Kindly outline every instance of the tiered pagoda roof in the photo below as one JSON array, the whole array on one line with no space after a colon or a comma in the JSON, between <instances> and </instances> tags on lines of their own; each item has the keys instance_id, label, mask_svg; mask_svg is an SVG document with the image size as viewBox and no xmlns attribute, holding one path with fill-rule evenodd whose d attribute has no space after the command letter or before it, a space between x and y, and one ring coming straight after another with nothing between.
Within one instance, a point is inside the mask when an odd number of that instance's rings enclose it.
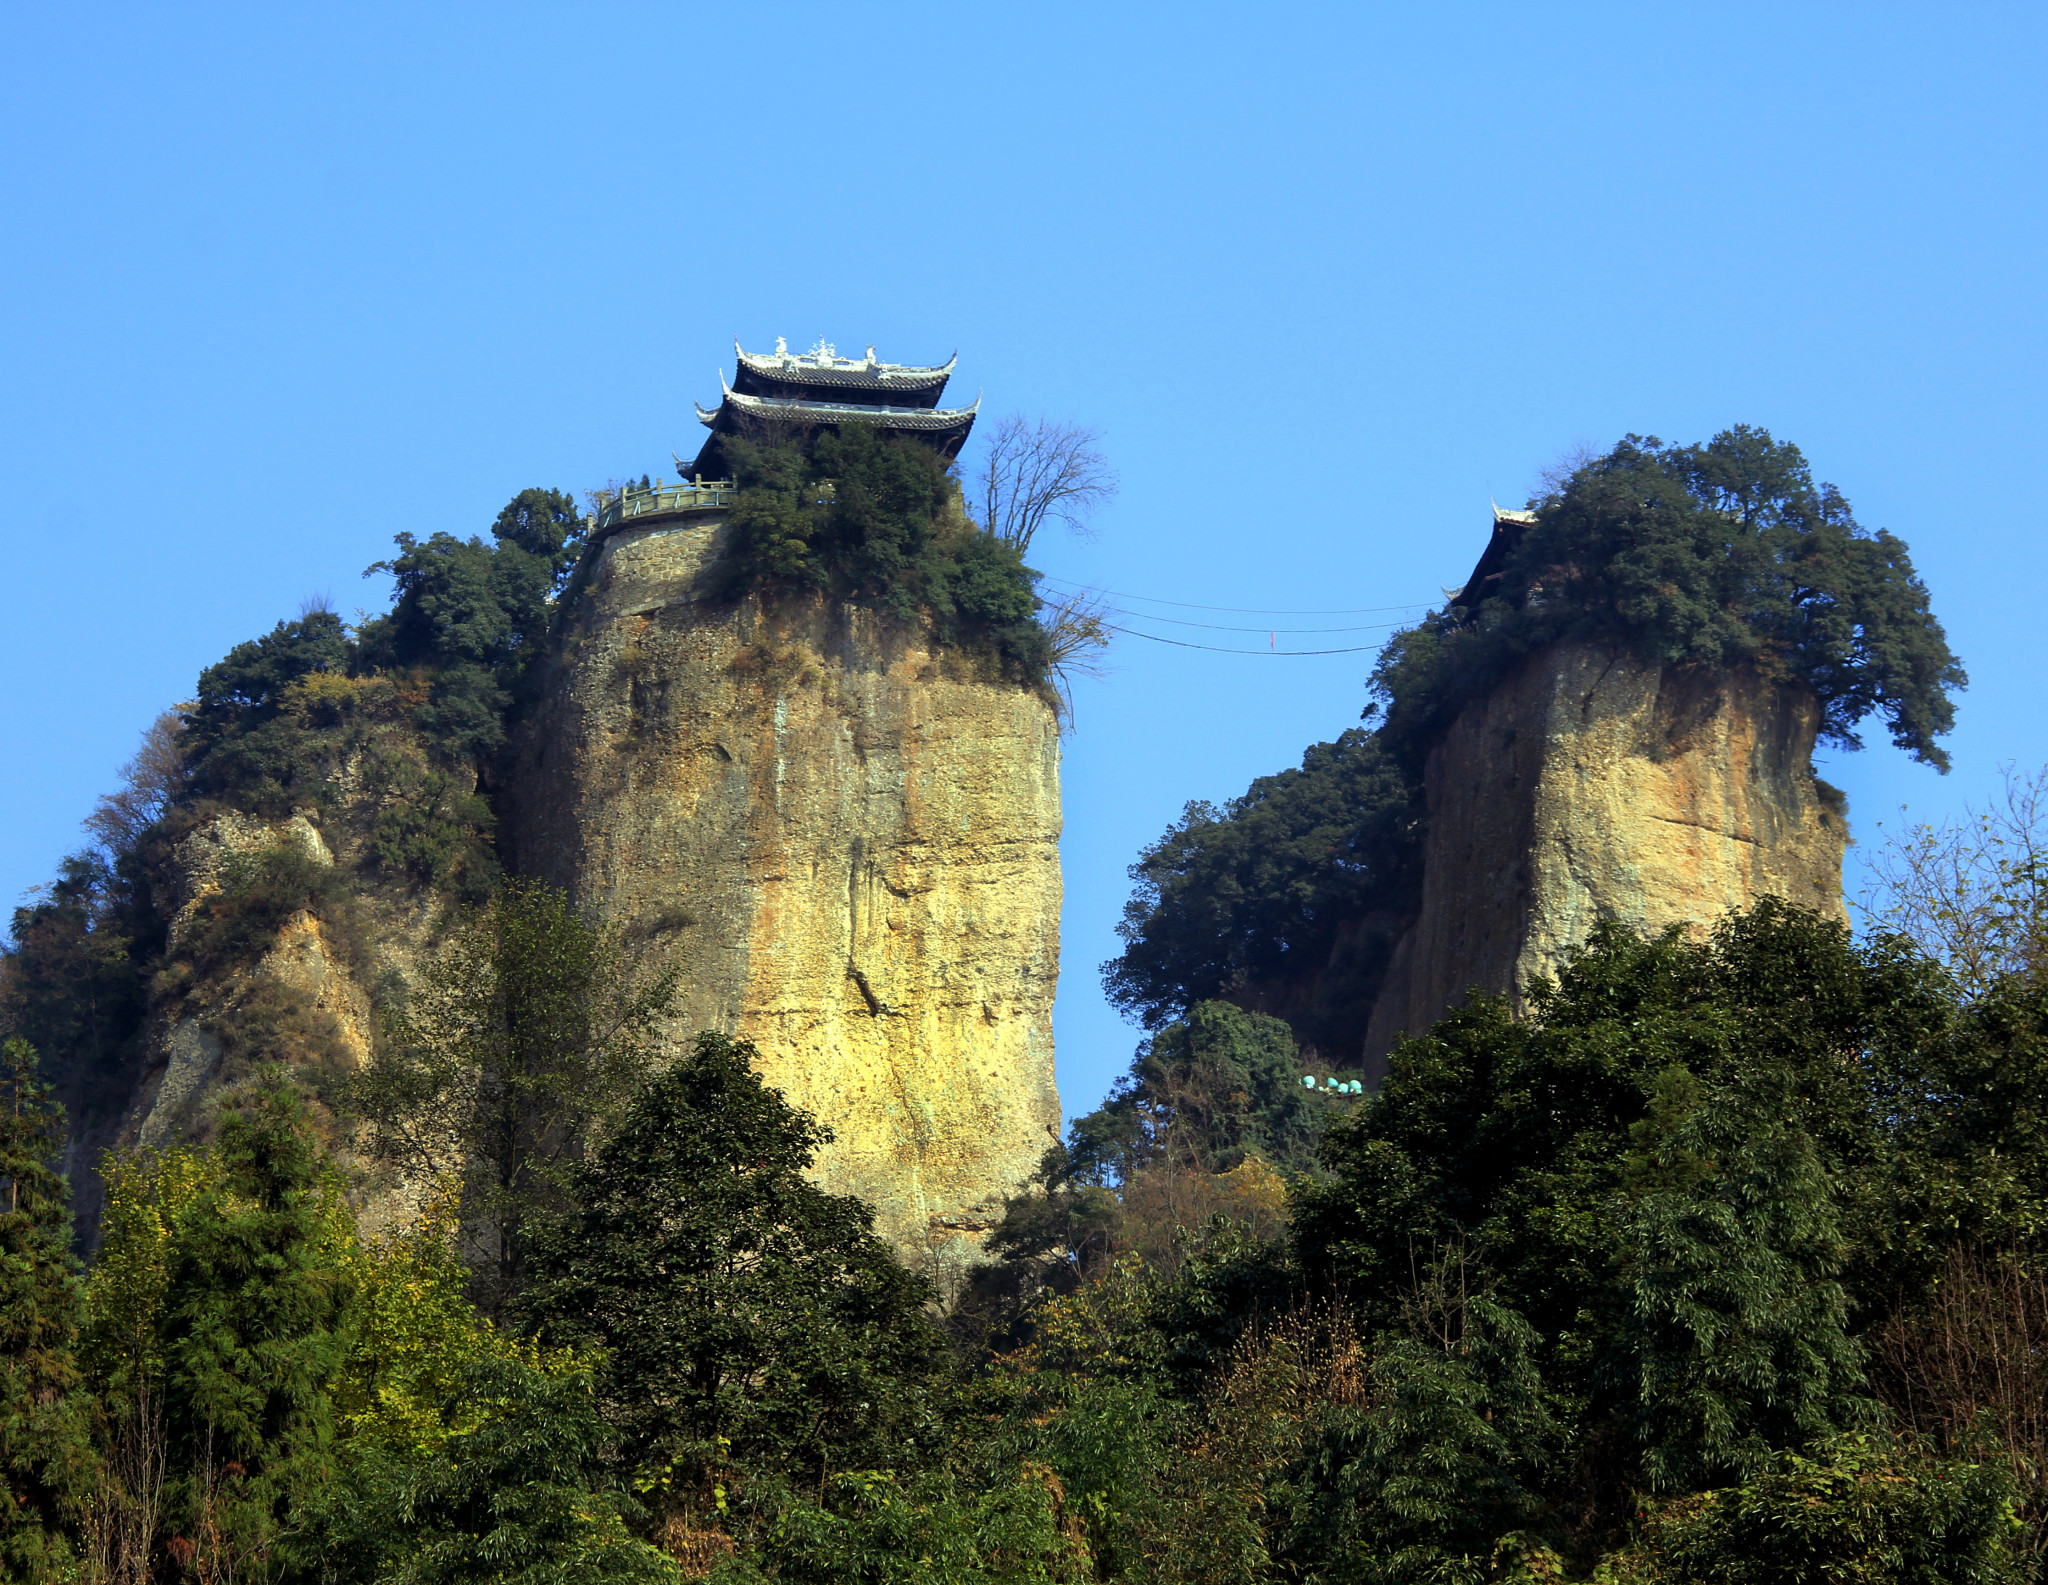
<instances>
[{"instance_id":1,"label":"tiered pagoda roof","mask_svg":"<svg viewBox=\"0 0 2048 1585\"><path fill-rule=\"evenodd\" d=\"M724 478L731 474L721 447L724 435L767 436L779 429L812 431L854 420L918 438L949 459L957 454L970 432L980 402L948 410L937 405L957 361L957 354L941 366L912 366L880 362L871 346L863 359L840 358L823 340L807 353L791 354L780 338L773 354L748 354L736 341L737 373L730 385L720 373L722 400L716 409L695 408L700 422L713 431L687 472L694 478Z\"/></svg>"},{"instance_id":2,"label":"tiered pagoda roof","mask_svg":"<svg viewBox=\"0 0 2048 1585\"><path fill-rule=\"evenodd\" d=\"M1495 504L1493 508L1493 525L1492 534L1471 575L1461 589L1451 596L1450 604L1469 613L1476 611L1483 600L1500 592L1501 579L1509 556L1529 528L1537 522L1537 513L1504 509Z\"/></svg>"}]
</instances>

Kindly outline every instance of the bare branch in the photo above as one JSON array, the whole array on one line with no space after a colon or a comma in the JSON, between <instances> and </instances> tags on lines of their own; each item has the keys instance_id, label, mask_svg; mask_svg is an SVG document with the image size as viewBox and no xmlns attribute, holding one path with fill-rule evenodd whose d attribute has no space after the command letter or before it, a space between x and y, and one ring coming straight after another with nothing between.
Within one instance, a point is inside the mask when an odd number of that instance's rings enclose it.
<instances>
[{"instance_id":1,"label":"bare branch","mask_svg":"<svg viewBox=\"0 0 2048 1585\"><path fill-rule=\"evenodd\" d=\"M1106 654L1112 634L1108 619L1117 613L1104 596L1095 591L1082 590L1041 601L1038 619L1048 639L1048 669L1060 697L1062 718L1070 724L1073 716L1072 683L1075 677L1101 678L1106 673Z\"/></svg>"},{"instance_id":2,"label":"bare branch","mask_svg":"<svg viewBox=\"0 0 2048 1585\"><path fill-rule=\"evenodd\" d=\"M1088 535L1093 512L1118 490L1117 477L1097 447L1101 436L1092 429L1009 415L993 427L978 479L985 531L1023 555L1048 517L1056 518L1077 534Z\"/></svg>"},{"instance_id":3,"label":"bare branch","mask_svg":"<svg viewBox=\"0 0 2048 1585\"><path fill-rule=\"evenodd\" d=\"M1538 500L1562 495L1565 487L1576 473L1588 464L1598 460L1604 454L1592 441L1581 439L1572 443L1553 461L1539 470L1531 504Z\"/></svg>"},{"instance_id":4,"label":"bare branch","mask_svg":"<svg viewBox=\"0 0 2048 1585\"><path fill-rule=\"evenodd\" d=\"M1951 971L1966 990L1979 993L2009 975L2037 976L2048 969L2048 769L2025 776L2006 766L2001 797L1985 810L1967 809L1959 820L1910 828L1893 836L1872 858L1864 908L1875 923L1904 935Z\"/></svg>"},{"instance_id":5,"label":"bare branch","mask_svg":"<svg viewBox=\"0 0 2048 1585\"><path fill-rule=\"evenodd\" d=\"M166 813L184 784L185 766L181 737L185 723L178 711L165 711L146 729L135 755L122 769L123 786L104 797L83 823L86 830L109 857L132 850L145 831Z\"/></svg>"}]
</instances>

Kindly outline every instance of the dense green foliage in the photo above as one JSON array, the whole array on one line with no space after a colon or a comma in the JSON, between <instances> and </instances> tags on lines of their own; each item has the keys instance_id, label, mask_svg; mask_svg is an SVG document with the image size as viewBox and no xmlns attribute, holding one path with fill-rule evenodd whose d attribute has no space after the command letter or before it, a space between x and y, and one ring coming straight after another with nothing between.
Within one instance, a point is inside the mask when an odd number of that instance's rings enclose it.
<instances>
[{"instance_id":1,"label":"dense green foliage","mask_svg":"<svg viewBox=\"0 0 2048 1585\"><path fill-rule=\"evenodd\" d=\"M175 1456L167 1486L168 1520L193 1559L219 1568L229 1556L248 1560L270 1571L302 1566L306 1516L335 1470L333 1393L350 1351L354 1285L338 1254L347 1212L315 1153L302 1100L291 1090L274 1086L225 1116L215 1157L219 1174L199 1190L166 1257L160 1338L165 1429Z\"/></svg>"},{"instance_id":2,"label":"dense green foliage","mask_svg":"<svg viewBox=\"0 0 2048 1585\"><path fill-rule=\"evenodd\" d=\"M52 1328L54 1402L97 1430L82 1456L97 1499L23 1511L24 1575L47 1579L69 1548L107 1579L415 1580L1024 1581L1245 1582L1901 1580L1977 1585L2039 1577L2048 1522L2048 1273L2032 1242L2048 1211L2048 991L2019 974L1974 997L1897 939L1857 944L1833 922L1772 903L1696 942L1604 931L1522 1019L1483 999L1399 1047L1385 1089L1357 1102L1307 1091L1278 1022L1212 1003L1158 1035L1110 1104L1078 1125L1039 1205L1123 1216L1119 1246L1048 1264L1044 1222L1007 1224L1008 1266L1055 1277L979 1290L980 1324L928 1318L929 1288L873 1237L866 1209L809 1181L822 1130L758 1080L744 1044L705 1034L558 1174L559 1203L530 1230L515 1308L553 1353L497 1331L468 1305L450 1210L373 1246L357 1233L299 1099L276 1086L247 1096L208 1151L118 1162L81 1331ZM1260 1227L1248 1201L1176 1200L1160 1184L1271 1181L1323 1129L1318 1165L1293 1176L1283 1220ZM1130 1225L1195 1204L1168 1257L1138 1256ZM44 1216L40 1283L60 1316L69 1268Z\"/></svg>"},{"instance_id":3,"label":"dense green foliage","mask_svg":"<svg viewBox=\"0 0 2048 1585\"><path fill-rule=\"evenodd\" d=\"M522 1310L549 1341L604 1354L599 1393L635 1464L664 1468L672 1501L715 1511L712 1488L730 1463L814 1484L829 1469L881 1467L916 1459L923 1397L917 1388L932 1370L939 1340L923 1311L934 1295L871 1231L872 1214L862 1201L821 1191L806 1175L827 1135L752 1072L752 1046L704 1033L686 1060L650 1082L613 1133L569 1179L574 1209L539 1236Z\"/></svg>"},{"instance_id":4,"label":"dense green foliage","mask_svg":"<svg viewBox=\"0 0 2048 1585\"><path fill-rule=\"evenodd\" d=\"M733 549L723 569L729 597L751 590L827 591L883 610L902 622L920 621L940 644L964 650L1014 681L1044 683L1049 662L1046 634L1037 619L1036 578L1015 550L969 521L947 464L925 445L852 423L804 446L793 440L759 444L732 438L726 442L740 492L733 516Z\"/></svg>"},{"instance_id":5,"label":"dense green foliage","mask_svg":"<svg viewBox=\"0 0 2048 1585\"><path fill-rule=\"evenodd\" d=\"M1248 999L1320 977L1308 994L1294 997L1296 1026L1304 1043L1339 1047L1360 995L1370 999L1417 883L1420 787L1389 755L1374 732L1358 727L1306 751L1301 767L1259 779L1222 808L1197 802L1130 868L1136 887L1118 929L1126 950L1103 969L1110 1000L1151 1029L1183 1016L1198 1002L1215 998Z\"/></svg>"},{"instance_id":6,"label":"dense green foliage","mask_svg":"<svg viewBox=\"0 0 2048 1585\"><path fill-rule=\"evenodd\" d=\"M1310 1170L1333 1103L1329 1091L1304 1087L1304 1071L1288 1027L1279 1020L1215 1001L1195 1004L1184 1020L1171 1024L1143 1044L1128 1073L1116 1082L1103 1106L1074 1123L1072 1151L1078 1173L1094 1182L1123 1181L1148 1166L1164 1162L1217 1172L1230 1170L1253 1155L1284 1171Z\"/></svg>"},{"instance_id":7,"label":"dense green foliage","mask_svg":"<svg viewBox=\"0 0 2048 1585\"><path fill-rule=\"evenodd\" d=\"M103 1138L140 1082L145 1012L177 1017L179 999L218 990L274 944L278 925L304 910L318 921L327 953L362 970L358 901L366 892L425 889L457 902L482 903L501 880L490 791L531 664L582 549L583 521L567 494L529 489L509 503L494 524L494 541L400 534L395 557L372 568L395 577L394 608L352 630L332 611L316 604L202 671L192 701L155 722L123 781L86 822L94 846L63 861L57 879L14 915L0 962L0 1021L39 1050L65 1106L89 1138ZM310 810L349 862L331 866L293 843L232 859L167 958L166 897L176 898L176 847L215 816L235 811L271 823ZM331 1018L262 983L203 1014L227 1049L226 1080L239 1083L268 1061L317 1070L341 1050ZM89 1167L79 1178L82 1233L89 1237L99 1209Z\"/></svg>"},{"instance_id":8,"label":"dense green foliage","mask_svg":"<svg viewBox=\"0 0 2048 1585\"><path fill-rule=\"evenodd\" d=\"M65 1107L74 1116L119 1110L126 1102L135 1039L147 1009L151 959L161 947L164 933L141 854L122 854L117 862L98 851L66 858L55 881L36 900L13 910L9 948L0 959L0 1016L7 1031L39 1052L55 1054L48 1070Z\"/></svg>"},{"instance_id":9,"label":"dense green foliage","mask_svg":"<svg viewBox=\"0 0 2048 1585\"><path fill-rule=\"evenodd\" d=\"M1899 538L1861 530L1835 487L1815 484L1799 449L1740 425L1701 445L1678 447L1632 435L1543 498L1491 593L1448 605L1392 638L1376 661L1366 727L1309 749L1300 768L1261 779L1222 808L1196 803L1131 868L1134 890L1119 928L1125 950L1103 968L1108 997L1147 1028L1158 1028L1202 1000L1219 997L1286 1017L1305 1046L1355 1050L1395 940L1416 906L1425 753L1451 720L1526 657L1562 641L1625 646L1652 663L1723 671L1740 666L1810 689L1821 703L1824 737L1853 748L1861 721L1880 713L1899 747L1940 768L1948 762L1936 740L1953 725L1952 694L1966 682Z\"/></svg>"},{"instance_id":10,"label":"dense green foliage","mask_svg":"<svg viewBox=\"0 0 2048 1585\"><path fill-rule=\"evenodd\" d=\"M598 1413L588 1372L549 1373L517 1358L487 1357L465 1370L449 1408L472 1421L423 1456L406 1458L376 1445L363 1450L350 1502L335 1529L333 1550L351 1577L403 1585L485 1585L514 1579L534 1585L671 1585L678 1577L674 1561L628 1528L643 1512L612 1457L615 1435Z\"/></svg>"},{"instance_id":11,"label":"dense green foliage","mask_svg":"<svg viewBox=\"0 0 2048 1585\"><path fill-rule=\"evenodd\" d=\"M11 1580L55 1576L70 1562L70 1539L87 1496L92 1462L75 1343L82 1318L82 1283L70 1250L66 1186L53 1165L63 1143L61 1122L46 1086L39 1083L33 1049L16 1037L0 1048L0 1575Z\"/></svg>"},{"instance_id":12,"label":"dense green foliage","mask_svg":"<svg viewBox=\"0 0 2048 1585\"><path fill-rule=\"evenodd\" d=\"M1578 640L1628 645L1648 661L1722 668L1746 665L1807 686L1822 703L1824 736L1845 747L1859 747L1858 724L1873 713L1883 714L1896 745L1942 769L1948 761L1935 739L1953 727L1952 693L1966 682L1901 540L1887 532L1866 533L1833 485L1815 485L1800 449L1751 426L1736 426L1704 444L1680 447L1633 435L1571 475L1560 490L1536 503L1537 519L1508 557L1498 586L1466 616L1442 612L1391 642L1374 677L1390 705L1388 728L1396 748L1411 757L1455 711L1524 655L1558 642Z\"/></svg>"},{"instance_id":13,"label":"dense green foliage","mask_svg":"<svg viewBox=\"0 0 2048 1585\"><path fill-rule=\"evenodd\" d=\"M560 492L528 489L507 505L493 525L493 543L439 532L422 541L406 531L395 535L396 555L367 569L393 577L394 606L352 632L332 610L314 609L237 648L201 675L184 742L192 796L267 816L332 801L335 775L343 763L383 807L374 847L385 867L437 885L453 881L480 897L494 879L489 806L475 791L506 741L508 721L582 547L583 522L570 497Z\"/></svg>"}]
</instances>

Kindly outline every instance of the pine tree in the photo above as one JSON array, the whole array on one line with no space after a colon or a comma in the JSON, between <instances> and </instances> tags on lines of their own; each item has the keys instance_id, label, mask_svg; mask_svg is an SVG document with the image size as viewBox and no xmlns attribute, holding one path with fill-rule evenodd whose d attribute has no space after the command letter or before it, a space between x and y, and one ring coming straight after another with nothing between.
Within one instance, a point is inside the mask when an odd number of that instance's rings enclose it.
<instances>
[{"instance_id":1,"label":"pine tree","mask_svg":"<svg viewBox=\"0 0 2048 1585\"><path fill-rule=\"evenodd\" d=\"M172 1552L200 1571L278 1566L301 1511L333 1473L334 1386L346 1362L356 1296L346 1252L349 1217L318 1157L305 1104L290 1086L275 1083L225 1115L216 1151L221 1174L186 1215L169 1254L164 1309L167 1415L173 1450Z\"/></svg>"},{"instance_id":2,"label":"pine tree","mask_svg":"<svg viewBox=\"0 0 2048 1585\"><path fill-rule=\"evenodd\" d=\"M70 1226L66 1184L50 1165L63 1143L63 1119L39 1078L35 1050L17 1037L0 1049L0 1570L9 1580L48 1578L61 1571L72 1555L71 1538L90 1471L75 1350L83 1292L77 1263L69 1251Z\"/></svg>"}]
</instances>

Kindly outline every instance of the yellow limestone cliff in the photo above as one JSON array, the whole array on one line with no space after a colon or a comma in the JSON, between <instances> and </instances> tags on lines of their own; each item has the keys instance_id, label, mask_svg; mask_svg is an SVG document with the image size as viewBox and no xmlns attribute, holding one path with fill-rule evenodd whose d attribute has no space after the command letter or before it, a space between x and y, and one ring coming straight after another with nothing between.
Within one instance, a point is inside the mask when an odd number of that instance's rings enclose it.
<instances>
[{"instance_id":1,"label":"yellow limestone cliff","mask_svg":"<svg viewBox=\"0 0 2048 1585\"><path fill-rule=\"evenodd\" d=\"M862 1196L902 1255L950 1287L1059 1129L1050 1017L1058 967L1060 801L1057 722L1043 697L1013 684L987 681L874 613L823 599L774 604L706 599L706 576L725 540L722 513L633 522L604 542L544 685L515 779L512 836L518 870L553 880L602 918L632 926L682 915L683 1004L669 1031L677 1047L704 1028L755 1041L764 1078L834 1131L817 1173L827 1189Z\"/></svg>"},{"instance_id":2,"label":"yellow limestone cliff","mask_svg":"<svg viewBox=\"0 0 2048 1585\"><path fill-rule=\"evenodd\" d=\"M1427 829L1420 914L1395 951L1365 1039L1366 1060L1378 1065L1400 1031L1419 1032L1473 987L1518 996L1531 977L1549 974L1607 918L1649 935L1675 924L1697 930L1770 894L1844 919L1840 874L1848 830L1838 797L1816 780L1810 764L1821 712L1810 691L1750 673L1660 667L1615 648L1576 643L1541 652L1459 715L1426 760Z\"/></svg>"}]
</instances>

